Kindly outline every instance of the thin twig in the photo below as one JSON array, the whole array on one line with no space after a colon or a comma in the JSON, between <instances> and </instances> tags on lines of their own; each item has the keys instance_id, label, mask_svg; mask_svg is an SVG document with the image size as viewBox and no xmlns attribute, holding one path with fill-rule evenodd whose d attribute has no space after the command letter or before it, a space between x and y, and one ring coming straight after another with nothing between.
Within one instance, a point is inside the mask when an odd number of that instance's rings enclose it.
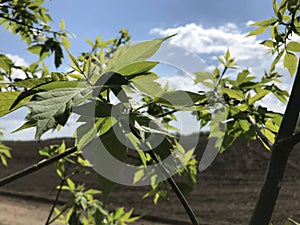
<instances>
[{"instance_id":1,"label":"thin twig","mask_svg":"<svg viewBox=\"0 0 300 225\"><path fill-rule=\"evenodd\" d=\"M57 193L56 197L53 203L50 211L46 222L45 225L47 225L51 224L50 221L55 208L59 199L60 194L65 181L65 179L61 179L61 182L58 190Z\"/></svg>"},{"instance_id":2,"label":"thin twig","mask_svg":"<svg viewBox=\"0 0 300 225\"><path fill-rule=\"evenodd\" d=\"M156 115L155 116L155 117L159 117L160 118L165 116L170 115L179 111L181 109L173 109L175 110L167 111L167 112Z\"/></svg>"},{"instance_id":3,"label":"thin twig","mask_svg":"<svg viewBox=\"0 0 300 225\"><path fill-rule=\"evenodd\" d=\"M28 28L33 32L34 31L49 33L56 35L61 34L62 34L62 33L54 31L49 30L49 31L44 29L35 27L25 23L21 21L19 21L13 18L8 17L3 14L0 14L0 18L2 18L18 24L22 26L24 26Z\"/></svg>"},{"instance_id":4,"label":"thin twig","mask_svg":"<svg viewBox=\"0 0 300 225\"><path fill-rule=\"evenodd\" d=\"M223 78L223 77L225 74L228 68L228 67L225 66L223 70L221 75L217 81L217 83L216 83L214 88L213 91L213 92L217 92L216 91L220 83Z\"/></svg>"},{"instance_id":5,"label":"thin twig","mask_svg":"<svg viewBox=\"0 0 300 225\"><path fill-rule=\"evenodd\" d=\"M270 141L261 131L261 130L256 123L253 118L249 115L248 118L250 122L254 127L256 131L256 133L262 142L266 145L271 149L273 145Z\"/></svg>"},{"instance_id":6,"label":"thin twig","mask_svg":"<svg viewBox=\"0 0 300 225\"><path fill-rule=\"evenodd\" d=\"M47 166L69 155L77 151L77 147L76 146L69 149L68 149L64 152L48 159L41 160L41 161L26 168L0 180L0 187L15 181L30 174L39 170L46 166Z\"/></svg>"},{"instance_id":7,"label":"thin twig","mask_svg":"<svg viewBox=\"0 0 300 225\"><path fill-rule=\"evenodd\" d=\"M46 222L45 225L47 225L51 224L50 221L53 214L55 208L58 202L62 189L63 186L65 182L70 163L68 162L66 163L68 163L62 179L61 178L61 182L58 190L57 193L56 197L53 203L50 211Z\"/></svg>"},{"instance_id":8,"label":"thin twig","mask_svg":"<svg viewBox=\"0 0 300 225\"><path fill-rule=\"evenodd\" d=\"M193 225L199 225L199 223L192 209L188 203L185 197L179 188L174 180L170 175L167 170L163 165L161 165L162 171L168 182L172 188L174 192L180 201L185 210L189 217ZM149 149L146 149L149 151L147 151L151 157L157 164L160 163L160 162L154 153ZM135 132L132 133L137 137L137 138L141 140L141 138L139 134ZM146 144L145 146L147 146Z\"/></svg>"},{"instance_id":9,"label":"thin twig","mask_svg":"<svg viewBox=\"0 0 300 225\"><path fill-rule=\"evenodd\" d=\"M50 221L49 220L49 224L51 224L55 221L62 215L66 212L68 208L64 208L59 214Z\"/></svg>"},{"instance_id":10,"label":"thin twig","mask_svg":"<svg viewBox=\"0 0 300 225\"><path fill-rule=\"evenodd\" d=\"M192 209L187 201L185 197L177 185L173 178L172 178L164 167L165 166L161 165L163 173L167 179L168 182L172 188L174 192L180 201L185 210L189 217L193 225L199 225L199 223ZM150 156L151 156L156 163L159 163L159 161L155 155L152 151L149 151Z\"/></svg>"}]
</instances>

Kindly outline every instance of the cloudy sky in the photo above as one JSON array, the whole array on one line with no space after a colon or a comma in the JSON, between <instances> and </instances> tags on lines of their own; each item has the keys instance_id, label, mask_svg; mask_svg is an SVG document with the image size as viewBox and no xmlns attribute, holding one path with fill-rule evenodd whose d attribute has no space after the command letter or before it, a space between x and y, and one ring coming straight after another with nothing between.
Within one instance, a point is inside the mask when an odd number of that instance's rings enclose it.
<instances>
[{"instance_id":1,"label":"cloudy sky","mask_svg":"<svg viewBox=\"0 0 300 225\"><path fill-rule=\"evenodd\" d=\"M265 36L245 38L246 34L252 29L247 26L252 21L256 21L273 17L272 0L223 0L213 1L191 0L159 0L145 1L141 0L115 1L89 0L85 1L73 0L54 0L46 3L54 20L53 28L56 28L63 17L67 27L76 36L71 40L72 44L70 50L74 55L79 54L83 51L89 50L89 46L85 42L85 37L94 40L100 33L105 40L117 35L119 29L127 28L132 36L132 40L136 42L176 34L169 42L185 48L202 59L209 69L218 64L215 57L222 55L229 48L241 68L248 68L257 75L263 74L264 69L268 69L272 60L270 56L265 56L265 48L259 45ZM35 58L25 51L26 45L20 41L18 37L13 36L0 27L1 42L0 51L8 54L16 62L23 65L33 62ZM8 133L22 124L26 111L20 110L8 117L0 118L0 127L5 128L5 139L32 139L34 135L34 130L29 130L12 135ZM75 126L71 125L58 134L47 134L44 138L52 136L69 136ZM283 106L278 107L278 103L272 98L267 98L263 103L274 109L284 110ZM284 79L283 87L290 89L291 80L287 74ZM68 59L64 59L65 66L69 63ZM173 81L180 79L174 75ZM187 83L182 82L186 87Z\"/></svg>"}]
</instances>

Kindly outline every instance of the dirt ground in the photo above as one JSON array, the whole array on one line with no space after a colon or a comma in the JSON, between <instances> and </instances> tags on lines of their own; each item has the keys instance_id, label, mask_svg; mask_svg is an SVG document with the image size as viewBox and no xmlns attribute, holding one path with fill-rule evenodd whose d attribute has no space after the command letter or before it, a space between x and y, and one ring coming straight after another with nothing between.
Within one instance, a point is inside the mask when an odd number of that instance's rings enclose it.
<instances>
[{"instance_id":1,"label":"dirt ground","mask_svg":"<svg viewBox=\"0 0 300 225\"><path fill-rule=\"evenodd\" d=\"M248 223L263 180L265 171L270 154L256 142L249 144L243 141L238 141L231 149L220 155L208 169L198 175L198 182L192 193L187 197L201 225L243 225ZM55 188L59 183L52 166L48 166L33 174L0 188L0 225L44 225L56 193ZM139 225L162 225L171 224L185 225L190 224L189 220L175 195L171 195L169 201L165 203L154 205L151 199L141 199L145 192L146 187L139 187L117 186L109 198L109 208L113 209L124 205L126 209L134 208L135 215L143 215L142 219L134 224ZM288 216L300 222L300 145L297 145L291 155L280 194L272 220L274 225L283 225ZM33 142L21 142L13 141L3 142L13 149L12 153L13 157L7 168L1 166L1 178L39 161L43 158L37 155L38 149L43 145L58 143L62 140L49 140L40 144ZM82 178L87 184L92 186L96 184L96 176L92 175ZM67 144L72 146L72 140L67 139ZM201 157L201 150L196 154Z\"/></svg>"}]
</instances>

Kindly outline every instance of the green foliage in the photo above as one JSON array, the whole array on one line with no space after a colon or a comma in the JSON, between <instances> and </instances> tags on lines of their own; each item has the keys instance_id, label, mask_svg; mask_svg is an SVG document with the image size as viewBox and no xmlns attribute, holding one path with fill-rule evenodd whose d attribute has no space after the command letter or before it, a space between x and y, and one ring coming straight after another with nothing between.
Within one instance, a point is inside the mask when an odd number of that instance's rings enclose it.
<instances>
[{"instance_id":1,"label":"green foliage","mask_svg":"<svg viewBox=\"0 0 300 225\"><path fill-rule=\"evenodd\" d=\"M249 139L256 139L256 129L249 120L249 117L255 118L256 125L261 128L263 132L271 142L274 142L275 135L279 128L282 115L278 113L271 112L259 105L259 101L266 97L267 95L271 94L286 104L288 92L279 88L277 84L279 82L277 73L265 73L263 77L259 80L257 80L257 76L251 74L250 70L243 70L237 73L236 78L228 77L224 77L225 74L229 65L227 61L236 66L234 59L230 60L230 53L228 50L224 57L225 61L218 57L224 66L222 76L217 68L213 74L200 72L196 73L196 77L195 82L204 84L213 90L217 90L216 86L217 84L221 96L220 103L226 110L227 117L223 128L218 124L211 123L210 126L210 137L216 137L221 141L216 143L220 150L222 152L231 146L237 138L242 137ZM211 116L205 116L202 108L197 114L201 124L205 125L210 122ZM220 137L220 129L225 131L225 135ZM275 117L278 118L277 122L271 122ZM219 78L218 82L214 81L214 77Z\"/></svg>"},{"instance_id":2,"label":"green foliage","mask_svg":"<svg viewBox=\"0 0 300 225\"><path fill-rule=\"evenodd\" d=\"M52 18L48 13L48 9L44 7L44 1L42 0L34 1L36 0L21 0L19 1L16 0L12 1L2 1L0 7L0 24L13 34L17 35L24 41L25 41L28 47L28 51L38 56L37 61L27 66L21 66L17 65L6 55L0 53L0 81L11 82L20 80L20 78L16 78L14 75L16 71L23 74L26 79L42 77L49 75L48 67L44 62L45 58L53 54L54 58L54 64L57 68L62 64L62 60L64 56L63 52L63 48L67 48L71 45L67 38L71 35L65 30L65 26L63 20L60 27L62 29L58 31L52 31L50 24L52 22ZM17 90L18 88L14 85L4 85L0 84L0 90Z\"/></svg>"},{"instance_id":3,"label":"green foliage","mask_svg":"<svg viewBox=\"0 0 300 225\"><path fill-rule=\"evenodd\" d=\"M128 212L124 212L124 208L119 208L114 212L110 212L106 209L101 201L95 199L95 195L102 193L99 190L91 189L86 190L83 185L76 186L74 182L70 179L67 179L67 185L62 186L62 190L70 191L74 196L62 207L62 211L56 208L55 212L59 218L56 221L63 224L78 225L112 225L116 224L125 225L129 223L133 222L139 218L137 217L132 217L133 209Z\"/></svg>"},{"instance_id":4,"label":"green foliage","mask_svg":"<svg viewBox=\"0 0 300 225\"><path fill-rule=\"evenodd\" d=\"M7 166L7 159L11 158L11 154L10 151L11 149L7 146L3 144L0 141L0 157L1 161L4 166Z\"/></svg>"},{"instance_id":5,"label":"green foliage","mask_svg":"<svg viewBox=\"0 0 300 225\"><path fill-rule=\"evenodd\" d=\"M114 157L122 161L126 160L127 148L118 139L114 130L118 129L128 138L137 149L146 144L143 140L151 134L167 135L162 144L154 149L156 156L161 160L169 156L176 146L174 137L156 125L156 118L151 115L143 115L140 110L146 107L151 107L150 103L143 101L147 98L160 109L161 114L168 112L175 106L184 107L187 103L177 97L186 96L192 99L192 105L205 100L204 96L196 93L179 91L175 92L167 92L161 95L156 95L164 91L156 80L158 76L149 71L159 63L145 61L152 56L166 38L126 46L115 51L110 60L106 60L107 65L104 70L99 62L102 56L90 54L88 58L76 58L68 51L72 69L76 72L76 76L60 73L51 73L51 78L34 78L8 84L14 87L26 89L21 92L2 92L6 93L13 93L11 98L6 98L7 102L4 106L3 115L24 105L30 108L30 113L26 116L27 122L15 131L33 127L37 128L35 137L39 139L46 131L64 126L73 110L80 115L79 121L84 123L76 130L76 142L79 148L82 148L97 136ZM76 187L72 180L67 178L68 188L64 185L63 190L74 192L74 199L70 200L67 216L61 220L65 222L74 223L85 214L87 198L83 189ZM182 157L187 158L185 163L186 167L180 174L189 177L187 183L181 182L181 187L184 192L192 189L189 185L195 184L196 163L191 154L182 152ZM67 158L55 164L56 170L61 179L66 179L66 162L71 163L77 162L84 167L90 166L86 161L77 156L77 160ZM116 214L110 213L106 221L114 223L118 220L122 224L135 220L129 218L132 211L126 213L117 211ZM62 146L55 146L42 150L40 154L49 157L62 153L65 149L64 143ZM132 104L130 94L141 91L145 94L140 101L141 105L137 106ZM102 178L100 184L104 191L103 198L105 203L112 186ZM154 163L140 148L139 155L143 164ZM166 196L167 192L161 191L152 185L155 198ZM160 116L166 124L172 120L172 113ZM92 223L91 218L95 219L97 215L93 214L83 219L82 223ZM113 104L109 92L122 102ZM130 119L130 127L126 127L124 123L128 115ZM111 114L112 107L118 107L117 114ZM171 101L176 101L172 106L162 98L167 98ZM83 199L78 200L78 190ZM92 48L99 47L100 40L97 40L98 44ZM156 144L149 141L148 146ZM70 81L76 77L76 81ZM188 105L190 109L194 106ZM127 84L127 88L122 86ZM94 111L90 111L91 106ZM134 55L138 52L138 56Z\"/></svg>"},{"instance_id":6,"label":"green foliage","mask_svg":"<svg viewBox=\"0 0 300 225\"><path fill-rule=\"evenodd\" d=\"M258 28L249 33L248 36L256 36L261 34L270 29L271 37L269 40L266 40L260 43L269 48L268 52L269 52L276 56L271 66L270 71L273 72L276 65L282 57L284 61L283 65L289 72L292 77L294 75L296 70L298 61L296 56L293 52L300 52L300 47L299 43L294 41L290 40L293 35L300 36L300 25L299 27L300 17L298 16L299 10L299 4L298 0L292 1L288 1L282 0L279 6L276 0L273 0L274 17L269 19L263 20L252 24L252 26L258 26Z\"/></svg>"},{"instance_id":7,"label":"green foliage","mask_svg":"<svg viewBox=\"0 0 300 225\"><path fill-rule=\"evenodd\" d=\"M155 40L138 43L134 45L128 46L124 46L117 49L112 58L108 64L107 70L111 70L115 72L119 72L122 68L129 66L130 64L144 61L152 56L158 50L162 43L164 41L172 37L171 35L170 37L164 38L155 39Z\"/></svg>"},{"instance_id":8,"label":"green foliage","mask_svg":"<svg viewBox=\"0 0 300 225\"><path fill-rule=\"evenodd\" d=\"M24 104L30 100L30 96L28 96L25 98L24 98L19 102L12 107L14 102L16 101L21 94L22 93L17 91L15 92L0 92L1 103L0 110L0 116L3 116L19 108L24 105Z\"/></svg>"},{"instance_id":9,"label":"green foliage","mask_svg":"<svg viewBox=\"0 0 300 225\"><path fill-rule=\"evenodd\" d=\"M68 119L71 112L73 106L83 101L85 97L91 93L91 90L84 88L60 88L37 94L35 96L28 106L32 109L29 115L28 119L31 124L36 124L37 130L35 138L39 140L42 134L49 130L57 127L57 125L65 125Z\"/></svg>"},{"instance_id":10,"label":"green foliage","mask_svg":"<svg viewBox=\"0 0 300 225\"><path fill-rule=\"evenodd\" d=\"M260 105L260 101L270 94L285 104L290 94L278 86L281 76L274 70L281 59L291 75L295 74L297 63L297 54L300 50L300 43L290 40L291 35L300 35L300 20L298 15L299 1L282 1L280 5L274 0L273 5L275 17L254 23L257 27L248 36L260 35L270 29L271 38L262 42L275 57L269 71L259 76L246 69L239 70L228 49L223 57L217 57L223 68L216 68L212 73L200 71L195 73L194 83L201 83L210 89L205 92L200 90L196 92L177 90L169 90L168 86L162 87L158 82L159 75L152 72L158 62L147 61L160 47L162 43L173 36L130 45L130 34L125 30L120 30L118 37L103 41L100 35L93 41L85 39L92 49L77 57L68 52L71 70L66 73L55 72L50 73L43 59L54 54L54 64L57 68L62 64L63 48L67 49L70 45L63 19L60 24L60 31L52 31L49 23L52 19L43 6L43 1L24 0L20 1L3 1L0 7L0 23L27 42L29 52L38 56L38 60L27 67L16 66L8 56L0 53L0 80L5 81L1 83L0 102L0 116L4 116L23 106L29 107L30 112L26 117L27 122L14 132L32 127L36 128L35 138L39 139L47 131L65 126L72 112L78 114L80 125L74 134L78 151L54 164L56 171L62 182L58 189L70 192L72 196L62 208L55 210L58 222L71 225L86 224L125 224L135 221L138 217L132 217L132 210L126 213L122 207L110 213L105 207L114 183L103 177L99 177L99 183L102 190L89 189L73 180L73 175L80 173L84 174L89 173L91 164L80 156L81 150L97 137L113 157L125 164L131 149L136 150L137 155L133 157L140 169L133 178L133 184L151 178L151 190L146 193L144 197L152 196L155 204L160 199L166 200L169 196L170 188L166 182L158 182L157 174L144 172L146 167L170 157L180 164L166 166L165 171L177 170L176 177L180 190L185 194L191 191L196 181L197 165L194 155L194 149L186 150L178 142L178 138L169 131L175 128L169 124L176 119L175 111L187 111L196 115L199 121L199 127L210 126L209 138L217 140L215 144L221 153L226 150L239 138L257 139L257 128L273 144L282 120L282 114L268 110ZM60 146L50 146L39 151L44 157L52 157L67 151L63 142ZM4 166L10 155L9 148L0 145L0 157ZM27 79L21 80L14 80L13 70L21 70ZM122 143L116 133L129 143L130 148ZM117 177L123 172L113 168L112 171ZM159 138L162 142L157 144L152 136ZM227 76L228 70L234 70L232 74ZM100 195L103 201L97 200ZM69 169L71 163L73 169Z\"/></svg>"},{"instance_id":11,"label":"green foliage","mask_svg":"<svg viewBox=\"0 0 300 225\"><path fill-rule=\"evenodd\" d=\"M7 146L5 145L0 142L0 157L1 161L4 166L7 166L7 159L10 159L11 158L11 154L10 150L12 150ZM1 127L0 129L0 141L3 137L3 134L1 130Z\"/></svg>"}]
</instances>

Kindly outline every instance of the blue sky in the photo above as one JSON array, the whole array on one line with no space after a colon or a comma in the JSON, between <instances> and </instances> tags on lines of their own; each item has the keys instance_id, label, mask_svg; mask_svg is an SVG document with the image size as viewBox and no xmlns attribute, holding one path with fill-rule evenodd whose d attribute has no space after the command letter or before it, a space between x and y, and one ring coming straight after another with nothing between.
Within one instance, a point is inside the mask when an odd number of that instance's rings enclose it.
<instances>
[{"instance_id":1,"label":"blue sky","mask_svg":"<svg viewBox=\"0 0 300 225\"><path fill-rule=\"evenodd\" d=\"M160 28L164 29L192 23L202 24L207 27L219 26L228 23L234 23L246 29L245 23L250 20L259 20L272 16L272 5L271 0L267 0L263 1L259 0L222 0L214 1L192 0L161 0L143 1L139 0L121 1L112 1L90 0L85 1L75 0L54 0L50 2L46 1L46 5L49 9L54 21L53 27L56 28L63 17L66 23L66 27L76 35L76 38L72 40L72 50L76 52L88 47L83 39L87 37L93 40L100 34L106 39L116 36L119 29L124 28L128 29L132 35L133 40L138 41L155 37L148 32L154 28ZM2 42L1 51L9 52L12 54L20 54L25 55L23 51L26 46L18 41L18 38L14 37L6 32L2 27L0 31Z\"/></svg>"},{"instance_id":2,"label":"blue sky","mask_svg":"<svg viewBox=\"0 0 300 225\"><path fill-rule=\"evenodd\" d=\"M179 34L170 41L197 54L203 58L210 68L217 64L215 56L224 54L227 48L231 49L233 56L237 57L241 66L249 68L256 73L262 73L264 69L268 69L271 59L264 59L265 49L258 45L262 37L256 38L244 38L251 29L246 25L250 21L256 21L269 18L273 15L272 0L221 0L215 1L193 0L160 0L144 1L140 0L112 1L88 0L84 1L74 0L54 0L46 3L54 20L53 29L57 28L62 18L66 21L66 28L75 34L75 38L71 39L72 44L70 51L76 55L90 48L83 39L87 38L94 40L98 35L102 35L103 39L108 39L116 36L119 29L124 28L128 29L134 41L141 41L169 35L175 33ZM4 28L0 28L1 41L0 51L11 55L14 60L22 64L33 62L35 58L25 51L26 45L16 37L5 31ZM6 128L5 139L33 139L33 131L29 130L12 136L9 132L20 125L26 113L22 110L9 117L0 118L0 127ZM274 99L267 99L271 106L278 104ZM282 84L289 88L290 80ZM62 137L69 131L66 127L66 133L62 132ZM68 58L63 62L68 65Z\"/></svg>"}]
</instances>

